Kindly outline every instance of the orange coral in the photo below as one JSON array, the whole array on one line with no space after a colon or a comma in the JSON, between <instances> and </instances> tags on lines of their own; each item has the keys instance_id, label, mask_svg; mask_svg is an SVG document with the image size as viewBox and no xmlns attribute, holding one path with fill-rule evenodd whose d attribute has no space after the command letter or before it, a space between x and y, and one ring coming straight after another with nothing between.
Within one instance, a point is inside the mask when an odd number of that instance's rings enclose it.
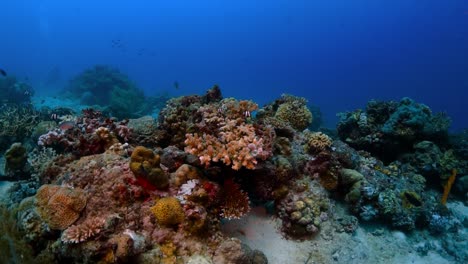
<instances>
[{"instance_id":1,"label":"orange coral","mask_svg":"<svg viewBox=\"0 0 468 264\"><path fill-rule=\"evenodd\" d=\"M38 191L36 195L36 207L41 218L48 224L51 229L56 229L63 230L75 222L79 217L80 213L86 205L86 197L84 191L78 188L75 189L53 185L43 185Z\"/></svg>"},{"instance_id":2,"label":"orange coral","mask_svg":"<svg viewBox=\"0 0 468 264\"><path fill-rule=\"evenodd\" d=\"M184 219L184 212L182 207L178 199L174 197L167 197L159 199L156 203L151 209L159 224L165 226L173 226L181 223Z\"/></svg>"},{"instance_id":3,"label":"orange coral","mask_svg":"<svg viewBox=\"0 0 468 264\"><path fill-rule=\"evenodd\" d=\"M274 134L267 128L262 128L256 127L248 122L251 116L251 111L256 110L258 106L254 103L250 101L237 101L232 98L222 100L218 105L208 105L201 107L198 112L202 115L203 119L197 124L202 132L198 133L190 133L186 134L185 146L185 151L198 156L202 164L209 166L212 161L216 162L220 161L227 165L231 165L234 170L238 170L243 167L254 170L259 158L264 160L271 155L271 146Z\"/></svg>"},{"instance_id":4,"label":"orange coral","mask_svg":"<svg viewBox=\"0 0 468 264\"><path fill-rule=\"evenodd\" d=\"M446 185L444 187L444 192L441 201L442 204L445 205L447 201L448 197L449 194L453 184L456 178L457 172L457 170L455 169L453 169L451 174L447 181Z\"/></svg>"}]
</instances>

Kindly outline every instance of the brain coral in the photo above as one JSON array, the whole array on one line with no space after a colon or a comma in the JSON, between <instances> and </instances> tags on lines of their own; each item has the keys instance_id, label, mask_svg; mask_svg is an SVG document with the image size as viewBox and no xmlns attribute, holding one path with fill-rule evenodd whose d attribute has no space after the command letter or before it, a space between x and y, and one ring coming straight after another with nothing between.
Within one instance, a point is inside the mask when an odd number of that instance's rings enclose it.
<instances>
[{"instance_id":1,"label":"brain coral","mask_svg":"<svg viewBox=\"0 0 468 264\"><path fill-rule=\"evenodd\" d=\"M178 199L174 197L167 197L159 199L156 203L151 209L159 224L165 226L171 226L179 224L184 220L184 212L182 207Z\"/></svg>"},{"instance_id":2,"label":"brain coral","mask_svg":"<svg viewBox=\"0 0 468 264\"><path fill-rule=\"evenodd\" d=\"M51 229L55 229L64 230L78 219L81 211L85 208L87 199L83 190L78 188L73 189L71 188L54 185L43 185L38 191L36 195L36 207L39 214L44 221L48 224Z\"/></svg>"}]
</instances>

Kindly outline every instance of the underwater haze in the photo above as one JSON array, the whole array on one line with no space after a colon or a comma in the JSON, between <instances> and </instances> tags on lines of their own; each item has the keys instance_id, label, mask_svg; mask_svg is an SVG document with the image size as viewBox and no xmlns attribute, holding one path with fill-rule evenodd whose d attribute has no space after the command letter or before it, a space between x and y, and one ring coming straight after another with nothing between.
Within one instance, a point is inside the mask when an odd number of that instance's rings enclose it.
<instances>
[{"instance_id":1,"label":"underwater haze","mask_svg":"<svg viewBox=\"0 0 468 264\"><path fill-rule=\"evenodd\" d=\"M468 89L468 2L463 0L392 0L325 0L212 1L208 0L192 1L175 0L171 1L91 1L16 0L2 2L0 57L0 67L12 74L27 79L39 94L48 94L60 89L71 77L96 64L116 66L149 95L166 90L175 95L201 93L214 84L219 84L225 96L253 99L262 105L285 93L306 97L310 103L321 108L327 126L335 126L335 113L364 107L369 99L398 100L407 96L430 107L434 112L445 111L452 119L452 131L466 128ZM57 81L50 82L51 70ZM176 81L180 89L173 89Z\"/></svg>"}]
</instances>

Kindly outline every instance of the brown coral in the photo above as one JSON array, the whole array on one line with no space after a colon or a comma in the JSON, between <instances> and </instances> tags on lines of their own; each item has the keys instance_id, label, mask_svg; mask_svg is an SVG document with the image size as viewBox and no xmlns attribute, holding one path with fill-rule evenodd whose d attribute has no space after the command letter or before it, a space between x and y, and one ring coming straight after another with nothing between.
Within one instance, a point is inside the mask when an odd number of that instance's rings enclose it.
<instances>
[{"instance_id":1,"label":"brown coral","mask_svg":"<svg viewBox=\"0 0 468 264\"><path fill-rule=\"evenodd\" d=\"M134 150L131 156L130 167L131 171L136 175L134 176L140 177L146 180L157 188L162 189L168 187L169 183L169 178L160 167L160 156L153 153L153 151L141 146L137 146Z\"/></svg>"},{"instance_id":2,"label":"brown coral","mask_svg":"<svg viewBox=\"0 0 468 264\"><path fill-rule=\"evenodd\" d=\"M43 185L38 191L36 195L36 207L42 219L48 224L51 229L56 229L63 230L75 222L79 217L80 213L86 205L86 196L83 190L76 188L74 189L66 187L62 187L55 185Z\"/></svg>"},{"instance_id":3,"label":"brown coral","mask_svg":"<svg viewBox=\"0 0 468 264\"><path fill-rule=\"evenodd\" d=\"M151 209L156 219L160 225L167 226L173 226L181 223L184 219L184 212L180 203L178 199L174 197L166 197L159 199L156 203Z\"/></svg>"},{"instance_id":4,"label":"brown coral","mask_svg":"<svg viewBox=\"0 0 468 264\"><path fill-rule=\"evenodd\" d=\"M280 105L276 111L275 115L275 119L288 124L295 129L301 131L307 128L311 124L313 119L312 114L306 105L307 101L303 98L287 95L283 95L285 102Z\"/></svg>"},{"instance_id":5,"label":"brown coral","mask_svg":"<svg viewBox=\"0 0 468 264\"><path fill-rule=\"evenodd\" d=\"M332 142L331 138L327 135L321 132L313 132L313 133L307 130L306 130L304 134L306 138L307 143L306 148L307 152L312 153L317 153L323 151L324 151L330 148L332 144Z\"/></svg>"}]
</instances>

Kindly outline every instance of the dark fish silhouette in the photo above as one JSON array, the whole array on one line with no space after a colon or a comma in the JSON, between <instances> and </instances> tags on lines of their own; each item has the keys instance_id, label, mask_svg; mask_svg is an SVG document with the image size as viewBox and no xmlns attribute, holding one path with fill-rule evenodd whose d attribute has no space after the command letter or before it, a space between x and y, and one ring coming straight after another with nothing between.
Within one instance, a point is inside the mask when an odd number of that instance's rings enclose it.
<instances>
[{"instance_id":1,"label":"dark fish silhouette","mask_svg":"<svg viewBox=\"0 0 468 264\"><path fill-rule=\"evenodd\" d=\"M178 90L179 88L179 84L176 80L173 85L174 85L174 88Z\"/></svg>"},{"instance_id":2,"label":"dark fish silhouette","mask_svg":"<svg viewBox=\"0 0 468 264\"><path fill-rule=\"evenodd\" d=\"M0 74L3 76L7 76L7 73L2 69L0 69Z\"/></svg>"}]
</instances>

